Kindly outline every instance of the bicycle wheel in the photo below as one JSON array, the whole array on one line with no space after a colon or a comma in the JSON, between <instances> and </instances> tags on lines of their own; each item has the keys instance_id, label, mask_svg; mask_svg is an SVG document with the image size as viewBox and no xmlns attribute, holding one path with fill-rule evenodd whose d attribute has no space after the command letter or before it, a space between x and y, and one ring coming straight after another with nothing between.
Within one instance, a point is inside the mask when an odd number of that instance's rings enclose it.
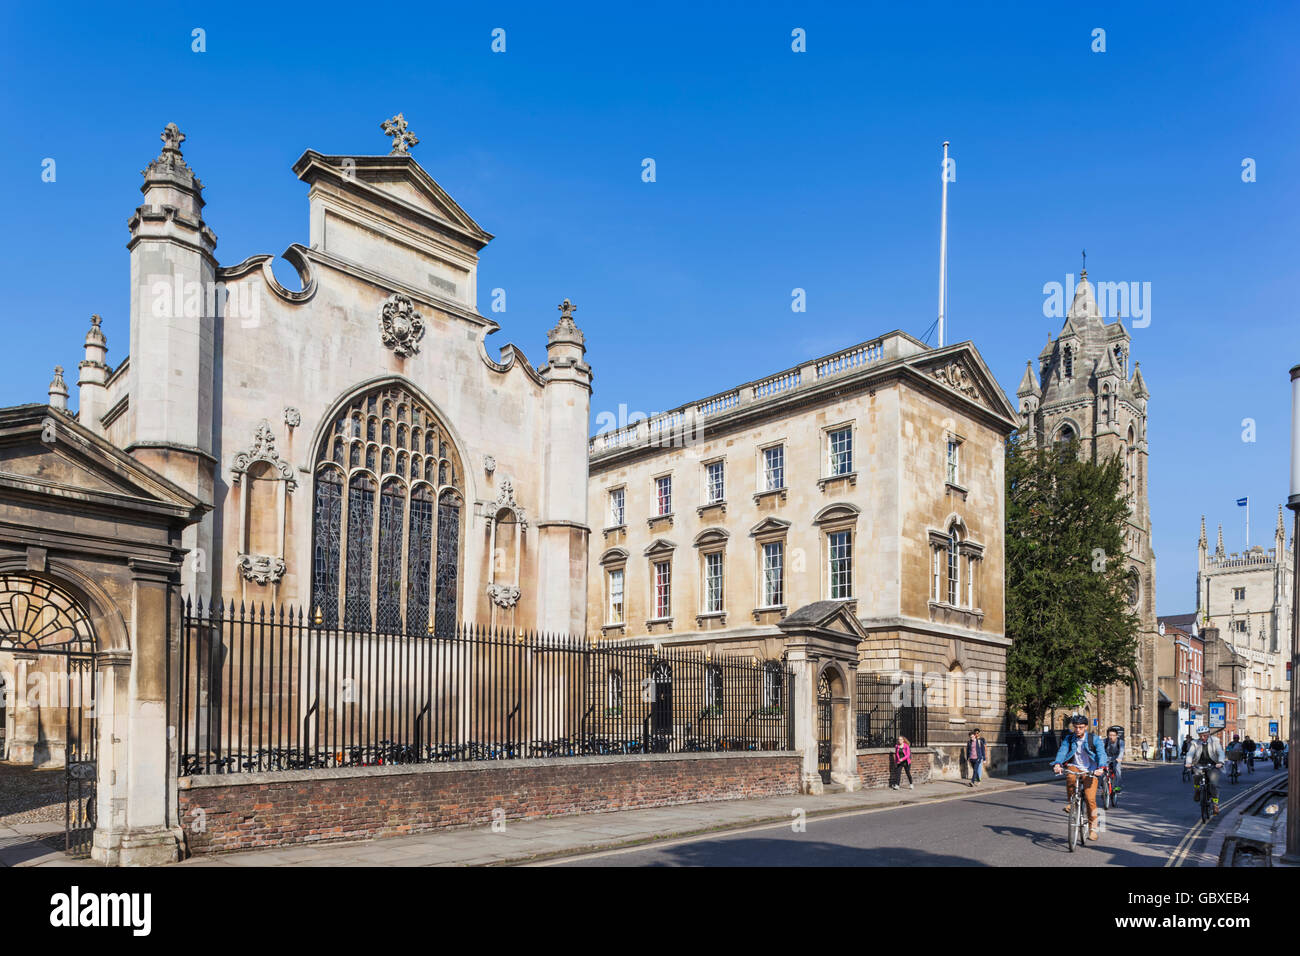
<instances>
[{"instance_id":1,"label":"bicycle wheel","mask_svg":"<svg viewBox=\"0 0 1300 956\"><path fill-rule=\"evenodd\" d=\"M1109 807L1113 809L1117 807L1117 793L1116 793L1113 781L1109 784Z\"/></svg>"},{"instance_id":2,"label":"bicycle wheel","mask_svg":"<svg viewBox=\"0 0 1300 956\"><path fill-rule=\"evenodd\" d=\"M1201 816L1202 822L1208 822L1211 817L1211 798L1209 794L1208 784L1204 784L1202 788L1201 803Z\"/></svg>"},{"instance_id":3,"label":"bicycle wheel","mask_svg":"<svg viewBox=\"0 0 1300 956\"><path fill-rule=\"evenodd\" d=\"M1069 821L1068 844L1070 853L1073 853L1079 837L1081 812L1080 807L1081 801L1077 799L1072 803Z\"/></svg>"}]
</instances>

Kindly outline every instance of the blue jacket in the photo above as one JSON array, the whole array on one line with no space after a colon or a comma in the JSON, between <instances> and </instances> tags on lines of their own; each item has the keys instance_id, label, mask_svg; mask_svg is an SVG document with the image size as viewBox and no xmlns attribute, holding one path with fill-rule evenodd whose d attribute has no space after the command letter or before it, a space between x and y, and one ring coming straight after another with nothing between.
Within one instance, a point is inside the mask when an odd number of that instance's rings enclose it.
<instances>
[{"instance_id":1,"label":"blue jacket","mask_svg":"<svg viewBox=\"0 0 1300 956\"><path fill-rule=\"evenodd\" d=\"M977 749L977 755L976 760L983 761L986 759L986 748L983 736L976 738ZM965 748L964 753L969 761L971 741L969 737L964 746Z\"/></svg>"},{"instance_id":2,"label":"blue jacket","mask_svg":"<svg viewBox=\"0 0 1300 956\"><path fill-rule=\"evenodd\" d=\"M1076 735L1069 731L1062 742L1053 764L1066 765L1074 756ZM1104 738L1096 734L1090 734L1092 745L1089 749L1085 741L1085 749L1090 752L1099 769L1106 767L1108 762L1104 747Z\"/></svg>"}]
</instances>

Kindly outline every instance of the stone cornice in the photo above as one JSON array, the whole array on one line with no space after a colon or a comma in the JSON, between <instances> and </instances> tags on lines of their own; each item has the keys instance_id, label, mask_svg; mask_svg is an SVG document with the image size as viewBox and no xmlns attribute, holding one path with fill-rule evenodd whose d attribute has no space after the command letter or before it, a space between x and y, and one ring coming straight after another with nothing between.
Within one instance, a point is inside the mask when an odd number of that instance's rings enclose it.
<instances>
[{"instance_id":1,"label":"stone cornice","mask_svg":"<svg viewBox=\"0 0 1300 956\"><path fill-rule=\"evenodd\" d=\"M804 383L787 391L748 403L741 403L697 420L696 427L705 429L714 437L748 429L763 421L787 416L802 410L895 383L906 384L940 398L947 403L956 403L968 414L1006 435L1019 428L1015 412L1004 416L971 397L940 382L917 365L928 364L954 354L955 347L903 356L893 360L865 364L860 368ZM589 468L592 475L648 457L654 457L681 447L647 442L631 443L589 454ZM669 441L668 429L664 429L664 440ZM964 343L960 348L975 351Z\"/></svg>"}]
</instances>

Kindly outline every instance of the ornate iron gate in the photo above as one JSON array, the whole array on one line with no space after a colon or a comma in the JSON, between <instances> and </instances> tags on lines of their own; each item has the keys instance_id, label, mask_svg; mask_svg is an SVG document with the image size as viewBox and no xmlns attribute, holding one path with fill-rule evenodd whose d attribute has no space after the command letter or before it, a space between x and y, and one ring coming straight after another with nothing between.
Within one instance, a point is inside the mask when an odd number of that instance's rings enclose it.
<instances>
[{"instance_id":1,"label":"ornate iron gate","mask_svg":"<svg viewBox=\"0 0 1300 956\"><path fill-rule=\"evenodd\" d=\"M67 692L65 762L65 848L70 855L84 857L89 855L97 818L96 793L97 759L96 737L95 682L96 670L93 656L73 654L67 656Z\"/></svg>"},{"instance_id":2,"label":"ornate iron gate","mask_svg":"<svg viewBox=\"0 0 1300 956\"><path fill-rule=\"evenodd\" d=\"M824 784L829 784L831 780L832 696L828 677L824 674L818 679L817 695L818 737L817 741L818 751L818 771Z\"/></svg>"}]
</instances>

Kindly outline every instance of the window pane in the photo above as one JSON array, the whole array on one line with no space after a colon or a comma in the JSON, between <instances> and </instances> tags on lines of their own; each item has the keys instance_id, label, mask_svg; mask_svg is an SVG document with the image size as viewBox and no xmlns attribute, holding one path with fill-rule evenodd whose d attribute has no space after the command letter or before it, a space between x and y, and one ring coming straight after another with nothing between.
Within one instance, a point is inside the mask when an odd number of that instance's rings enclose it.
<instances>
[{"instance_id":1,"label":"window pane","mask_svg":"<svg viewBox=\"0 0 1300 956\"><path fill-rule=\"evenodd\" d=\"M723 501L725 496L724 477L724 462L716 462L708 465L706 469L707 479L706 483L707 489L706 502L711 503Z\"/></svg>"},{"instance_id":2,"label":"window pane","mask_svg":"<svg viewBox=\"0 0 1300 956\"><path fill-rule=\"evenodd\" d=\"M610 492L610 514L611 526L619 526L624 524L624 489L616 489Z\"/></svg>"},{"instance_id":3,"label":"window pane","mask_svg":"<svg viewBox=\"0 0 1300 956\"><path fill-rule=\"evenodd\" d=\"M763 606L779 606L784 604L783 585L783 542L772 542L763 544Z\"/></svg>"},{"instance_id":4,"label":"window pane","mask_svg":"<svg viewBox=\"0 0 1300 956\"><path fill-rule=\"evenodd\" d=\"M610 603L608 619L608 623L621 624L624 620L624 572L621 568L610 571L609 578L609 595Z\"/></svg>"},{"instance_id":5,"label":"window pane","mask_svg":"<svg viewBox=\"0 0 1300 956\"><path fill-rule=\"evenodd\" d=\"M828 434L829 459L829 475L834 476L845 475L851 473L853 469L852 456L852 436L851 429L846 428L833 431Z\"/></svg>"},{"instance_id":6,"label":"window pane","mask_svg":"<svg viewBox=\"0 0 1300 956\"><path fill-rule=\"evenodd\" d=\"M784 478L784 450L782 445L776 447L764 449L765 490L777 490L785 487Z\"/></svg>"},{"instance_id":7,"label":"window pane","mask_svg":"<svg viewBox=\"0 0 1300 956\"><path fill-rule=\"evenodd\" d=\"M655 601L655 618L670 618L671 599L670 588L670 562L664 562L654 563Z\"/></svg>"},{"instance_id":8,"label":"window pane","mask_svg":"<svg viewBox=\"0 0 1300 956\"><path fill-rule=\"evenodd\" d=\"M355 474L351 480L348 491L348 528L345 615L345 626L354 629L369 629L371 625L371 547L373 532L375 485L365 474Z\"/></svg>"},{"instance_id":9,"label":"window pane","mask_svg":"<svg viewBox=\"0 0 1300 956\"><path fill-rule=\"evenodd\" d=\"M705 604L704 609L706 613L722 612L723 608L723 554L719 552L705 554Z\"/></svg>"},{"instance_id":10,"label":"window pane","mask_svg":"<svg viewBox=\"0 0 1300 956\"><path fill-rule=\"evenodd\" d=\"M948 575L947 602L955 607L958 603L959 586L958 539L955 531L950 535L948 551Z\"/></svg>"},{"instance_id":11,"label":"window pane","mask_svg":"<svg viewBox=\"0 0 1300 956\"><path fill-rule=\"evenodd\" d=\"M666 515L671 513L671 476L667 476L656 479L656 487L658 515Z\"/></svg>"},{"instance_id":12,"label":"window pane","mask_svg":"<svg viewBox=\"0 0 1300 956\"><path fill-rule=\"evenodd\" d=\"M852 563L851 546L851 532L845 531L829 534L828 539L830 594L830 599L843 599L851 597L851 567Z\"/></svg>"}]
</instances>

